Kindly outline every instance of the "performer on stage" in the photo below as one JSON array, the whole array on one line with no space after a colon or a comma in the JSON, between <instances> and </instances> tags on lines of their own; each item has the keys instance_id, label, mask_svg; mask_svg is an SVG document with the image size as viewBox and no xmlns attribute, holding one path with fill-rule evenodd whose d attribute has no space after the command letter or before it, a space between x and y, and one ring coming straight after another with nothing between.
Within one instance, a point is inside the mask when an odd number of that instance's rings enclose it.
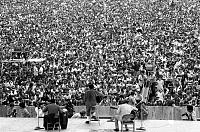
<instances>
[{"instance_id":1,"label":"performer on stage","mask_svg":"<svg viewBox=\"0 0 200 132\"><path fill-rule=\"evenodd\" d=\"M43 110L43 112L47 112L47 116L45 113L44 120L44 128L47 129L47 122L52 122L53 125L56 121L57 122L60 117L59 116L60 113L62 113L62 111L60 107L56 104L55 99L51 99L50 104L47 105Z\"/></svg>"},{"instance_id":2,"label":"performer on stage","mask_svg":"<svg viewBox=\"0 0 200 132\"><path fill-rule=\"evenodd\" d=\"M185 120L193 121L197 121L196 114L194 110L194 107L192 105L188 105L187 107L187 111L183 114L182 115L182 119Z\"/></svg>"},{"instance_id":3,"label":"performer on stage","mask_svg":"<svg viewBox=\"0 0 200 132\"><path fill-rule=\"evenodd\" d=\"M104 95L94 89L94 85L93 84L89 84L89 86L88 84L89 90L86 91L84 99L86 107L86 109L87 121L84 123L89 124L90 122L91 116L90 114L92 110L93 107L96 106L97 102L97 97L100 98L104 96Z\"/></svg>"},{"instance_id":4,"label":"performer on stage","mask_svg":"<svg viewBox=\"0 0 200 132\"><path fill-rule=\"evenodd\" d=\"M57 115L59 111L61 114L62 112L62 111L60 107L55 103L55 99L51 99L51 103L46 106L43 110L43 112L48 112L48 116L49 114L53 114Z\"/></svg>"},{"instance_id":5,"label":"performer on stage","mask_svg":"<svg viewBox=\"0 0 200 132\"><path fill-rule=\"evenodd\" d=\"M37 102L39 103L35 103L34 105L35 107L35 111L38 119L39 116L40 117L44 117L44 114L42 108L43 110L44 104Z\"/></svg>"},{"instance_id":6,"label":"performer on stage","mask_svg":"<svg viewBox=\"0 0 200 132\"><path fill-rule=\"evenodd\" d=\"M126 100L123 100L119 102L120 105L119 106L115 116L115 127L114 131L119 131L119 128L118 121L121 121L122 120L122 116L128 114L132 114L130 113L134 110L135 111L139 110L137 108L127 103L130 101ZM125 125L126 131L128 131L128 129L127 125Z\"/></svg>"}]
</instances>

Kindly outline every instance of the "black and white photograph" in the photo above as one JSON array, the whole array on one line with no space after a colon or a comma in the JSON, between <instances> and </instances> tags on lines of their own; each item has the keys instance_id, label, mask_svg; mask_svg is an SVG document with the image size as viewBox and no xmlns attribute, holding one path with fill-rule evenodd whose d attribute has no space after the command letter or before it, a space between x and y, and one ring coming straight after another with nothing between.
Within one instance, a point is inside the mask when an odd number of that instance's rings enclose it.
<instances>
[{"instance_id":1,"label":"black and white photograph","mask_svg":"<svg viewBox=\"0 0 200 132\"><path fill-rule=\"evenodd\" d=\"M0 132L200 132L200 0L0 0Z\"/></svg>"}]
</instances>

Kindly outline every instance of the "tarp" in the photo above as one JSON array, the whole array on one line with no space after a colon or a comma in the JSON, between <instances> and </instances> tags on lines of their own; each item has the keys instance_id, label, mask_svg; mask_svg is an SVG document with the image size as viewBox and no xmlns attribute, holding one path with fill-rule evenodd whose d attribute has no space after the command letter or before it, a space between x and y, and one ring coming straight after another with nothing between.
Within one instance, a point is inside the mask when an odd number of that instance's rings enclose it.
<instances>
[{"instance_id":1,"label":"tarp","mask_svg":"<svg viewBox=\"0 0 200 132\"><path fill-rule=\"evenodd\" d=\"M33 59L29 59L26 61L31 62L41 62L47 60L44 58L35 58Z\"/></svg>"},{"instance_id":2,"label":"tarp","mask_svg":"<svg viewBox=\"0 0 200 132\"><path fill-rule=\"evenodd\" d=\"M2 63L7 63L5 62L10 63L14 63L21 62L25 62L25 59L12 59L8 60L3 60Z\"/></svg>"},{"instance_id":3,"label":"tarp","mask_svg":"<svg viewBox=\"0 0 200 132\"><path fill-rule=\"evenodd\" d=\"M29 60L21 59L13 59L7 60L3 60L2 63L7 63L5 62L10 63L24 62L41 62L47 60L44 58L34 58L32 59L27 59Z\"/></svg>"}]
</instances>

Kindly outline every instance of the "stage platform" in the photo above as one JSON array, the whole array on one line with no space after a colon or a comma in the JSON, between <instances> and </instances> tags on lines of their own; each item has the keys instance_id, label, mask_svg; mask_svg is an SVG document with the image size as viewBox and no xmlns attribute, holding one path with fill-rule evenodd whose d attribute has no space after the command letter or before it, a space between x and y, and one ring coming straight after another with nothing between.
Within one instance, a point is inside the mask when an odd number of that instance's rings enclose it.
<instances>
[{"instance_id":1,"label":"stage platform","mask_svg":"<svg viewBox=\"0 0 200 132\"><path fill-rule=\"evenodd\" d=\"M163 120L148 120L144 122L145 129L146 127L146 132L200 132L200 122L198 121L183 121ZM37 118L0 118L0 132L47 132L43 129L39 130L34 130L34 129L37 125ZM107 122L107 119L101 119L101 123L99 127L98 122L91 122L91 124L85 124L85 119L69 119L68 128L65 130L61 130L61 132L113 132L114 126L114 122ZM140 121L136 121L136 128L140 127ZM43 119L40 119L40 127L42 127L43 123ZM139 130L136 130L136 132L139 132ZM130 132L132 131L131 129Z\"/></svg>"}]
</instances>

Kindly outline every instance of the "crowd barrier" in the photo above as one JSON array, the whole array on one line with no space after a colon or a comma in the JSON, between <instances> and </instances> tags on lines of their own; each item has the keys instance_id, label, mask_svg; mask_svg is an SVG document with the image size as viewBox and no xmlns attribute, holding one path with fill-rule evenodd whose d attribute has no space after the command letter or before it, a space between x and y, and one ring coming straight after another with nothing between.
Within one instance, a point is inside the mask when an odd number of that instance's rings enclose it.
<instances>
[{"instance_id":1,"label":"crowd barrier","mask_svg":"<svg viewBox=\"0 0 200 132\"><path fill-rule=\"evenodd\" d=\"M148 112L149 110L148 118L146 119L155 120L181 120L181 115L186 111L186 107L180 107L160 106L148 106ZM113 115L113 109L109 109L111 108L108 106L101 106L98 108L99 116L102 117L112 117ZM0 117L6 117L9 107L10 106L0 106ZM30 113L31 117L36 117L35 107L33 106L29 106L31 107L27 107L27 108ZM83 110L85 110L85 106L75 106L74 109L75 109L75 113L77 113ZM195 111L196 111L197 118L200 118L200 107L195 107ZM17 111L17 117L21 117L21 111L19 107L16 107Z\"/></svg>"}]
</instances>

